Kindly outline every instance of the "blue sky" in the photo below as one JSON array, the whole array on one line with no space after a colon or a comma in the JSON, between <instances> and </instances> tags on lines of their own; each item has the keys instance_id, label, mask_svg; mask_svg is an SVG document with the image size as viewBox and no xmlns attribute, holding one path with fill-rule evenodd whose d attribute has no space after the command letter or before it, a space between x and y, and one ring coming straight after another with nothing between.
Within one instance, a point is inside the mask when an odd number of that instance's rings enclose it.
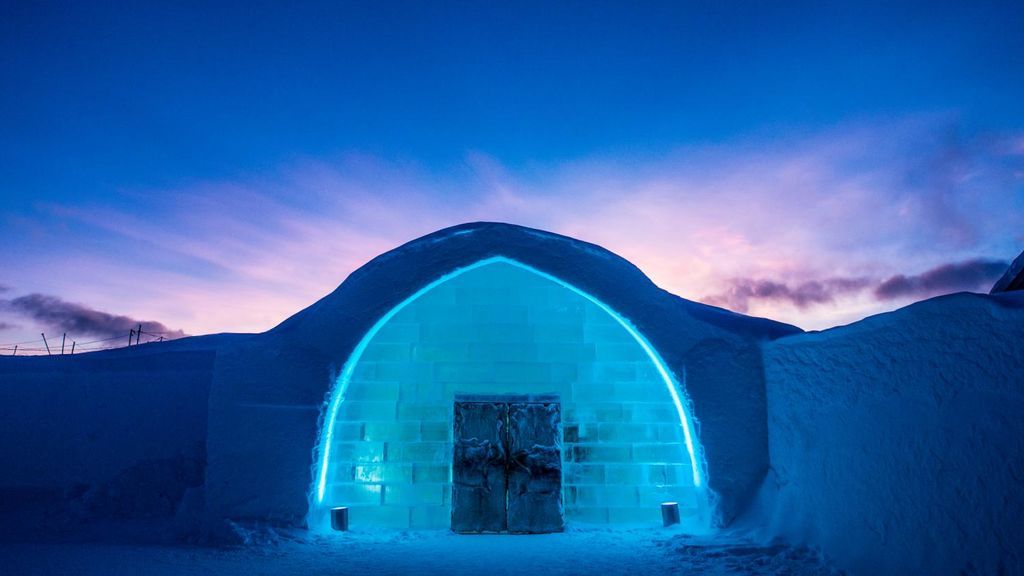
<instances>
[{"instance_id":1,"label":"blue sky","mask_svg":"<svg viewBox=\"0 0 1024 576\"><path fill-rule=\"evenodd\" d=\"M0 344L59 329L65 321L10 302L37 293L110 315L153 320L187 332L266 329L334 287L355 267L381 251L438 227L472 219L501 220L537 226L595 241L637 262L657 283L681 295L817 328L846 322L942 291L981 288L997 266L1024 248L1024 13L1021 3L605 3L250 3L165 6L35 2L0 6L0 237L9 252L0 274L6 311L0 314ZM948 265L961 266L965 274L930 290L881 300L876 286L898 275L919 276Z\"/></svg>"}]
</instances>

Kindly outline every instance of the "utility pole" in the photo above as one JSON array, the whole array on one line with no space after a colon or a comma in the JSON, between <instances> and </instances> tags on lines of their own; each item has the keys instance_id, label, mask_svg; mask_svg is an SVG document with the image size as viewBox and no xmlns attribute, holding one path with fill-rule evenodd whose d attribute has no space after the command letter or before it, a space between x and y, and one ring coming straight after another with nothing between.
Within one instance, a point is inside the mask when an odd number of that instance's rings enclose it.
<instances>
[{"instance_id":1,"label":"utility pole","mask_svg":"<svg viewBox=\"0 0 1024 576\"><path fill-rule=\"evenodd\" d=\"M136 338L136 344L137 346L140 342L141 333L142 333L141 323L139 323L138 326Z\"/></svg>"},{"instance_id":2,"label":"utility pole","mask_svg":"<svg viewBox=\"0 0 1024 576\"><path fill-rule=\"evenodd\" d=\"M62 338L61 355L64 355L65 347L66 336L66 332L62 334Z\"/></svg>"},{"instance_id":3,"label":"utility pole","mask_svg":"<svg viewBox=\"0 0 1024 576\"><path fill-rule=\"evenodd\" d=\"M41 333L48 355L51 355L47 340L46 341L45 333Z\"/></svg>"},{"instance_id":4,"label":"utility pole","mask_svg":"<svg viewBox=\"0 0 1024 576\"><path fill-rule=\"evenodd\" d=\"M18 345L15 345L14 350L12 356L17 354Z\"/></svg>"},{"instance_id":5,"label":"utility pole","mask_svg":"<svg viewBox=\"0 0 1024 576\"><path fill-rule=\"evenodd\" d=\"M76 342L74 340L72 344L71 355L75 354L74 353L75 347Z\"/></svg>"},{"instance_id":6,"label":"utility pole","mask_svg":"<svg viewBox=\"0 0 1024 576\"><path fill-rule=\"evenodd\" d=\"M130 347L132 344L132 339L134 335L134 329L131 329L130 332L128 346Z\"/></svg>"}]
</instances>

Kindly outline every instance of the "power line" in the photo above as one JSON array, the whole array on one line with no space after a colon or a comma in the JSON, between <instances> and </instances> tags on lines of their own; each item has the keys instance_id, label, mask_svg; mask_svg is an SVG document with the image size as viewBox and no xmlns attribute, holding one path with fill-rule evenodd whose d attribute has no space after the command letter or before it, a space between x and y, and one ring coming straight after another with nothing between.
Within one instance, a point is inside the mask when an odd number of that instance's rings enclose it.
<instances>
[{"instance_id":1,"label":"power line","mask_svg":"<svg viewBox=\"0 0 1024 576\"><path fill-rule=\"evenodd\" d=\"M1 345L0 346L11 346L37 343L42 341L41 339L37 339L37 340L21 342L8 343Z\"/></svg>"},{"instance_id":2,"label":"power line","mask_svg":"<svg viewBox=\"0 0 1024 576\"><path fill-rule=\"evenodd\" d=\"M117 336L113 336L108 338L95 340L81 343L84 345L85 344L89 344L103 342L107 342L112 340L123 339L123 335L119 335Z\"/></svg>"},{"instance_id":3,"label":"power line","mask_svg":"<svg viewBox=\"0 0 1024 576\"><path fill-rule=\"evenodd\" d=\"M135 337L134 342L126 345L117 341L121 340L125 337L121 335L87 341L79 343L72 339L71 355L77 352L87 352L111 350L143 344L159 343L178 339L166 336L175 332L146 331L133 328L129 331ZM15 355L22 353L28 353L32 355L46 353L53 356L52 349L49 349L45 336L43 338L31 341L17 342L6 344L0 344L0 351L11 352ZM21 347L27 344L37 344L43 343L44 347L33 346ZM148 338L146 342L141 342L141 337L144 333ZM62 348L63 342L66 338L66 332L62 341Z\"/></svg>"}]
</instances>

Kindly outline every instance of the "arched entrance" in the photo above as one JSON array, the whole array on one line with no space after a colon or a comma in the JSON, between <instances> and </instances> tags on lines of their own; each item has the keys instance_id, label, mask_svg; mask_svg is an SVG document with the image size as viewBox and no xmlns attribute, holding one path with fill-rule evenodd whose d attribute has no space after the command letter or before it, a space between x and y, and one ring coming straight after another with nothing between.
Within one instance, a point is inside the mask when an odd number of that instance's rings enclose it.
<instances>
[{"instance_id":1,"label":"arched entrance","mask_svg":"<svg viewBox=\"0 0 1024 576\"><path fill-rule=\"evenodd\" d=\"M328 529L327 511L334 506L350 506L352 527L448 528L452 521L454 422L457 395L543 395L557 400L561 423L562 501L566 522L592 524L654 524L660 520L660 502L678 501L686 527L699 531L710 523L701 454L682 387L644 337L624 318L595 298L556 278L509 258L491 257L455 271L427 285L385 314L356 346L332 389L319 440L311 494L309 525L314 530Z\"/></svg>"}]
</instances>

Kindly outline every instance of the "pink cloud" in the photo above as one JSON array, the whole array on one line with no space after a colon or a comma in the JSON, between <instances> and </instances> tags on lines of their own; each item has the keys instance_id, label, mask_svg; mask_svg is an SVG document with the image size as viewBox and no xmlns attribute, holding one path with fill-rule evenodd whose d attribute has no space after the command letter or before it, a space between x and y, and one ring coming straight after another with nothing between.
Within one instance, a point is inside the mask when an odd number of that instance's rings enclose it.
<instances>
[{"instance_id":1,"label":"pink cloud","mask_svg":"<svg viewBox=\"0 0 1024 576\"><path fill-rule=\"evenodd\" d=\"M191 333L266 330L335 288L350 272L381 252L442 227L473 220L505 221L550 230L600 244L634 262L662 287L687 298L728 304L809 328L822 328L904 304L910 296L882 302L850 289L808 299L747 297L741 305L714 299L731 288L736 278L765 279L804 295L836 278L882 278L977 257L1008 259L1020 250L1011 234L1024 227L1024 190L1013 174L1024 169L1024 159L1008 139L975 138L952 142L936 137L946 132L947 121L935 118L893 123L843 126L822 134L754 138L723 144L683 148L658 157L599 157L513 169L480 152L468 153L465 163L439 172L412 163L355 155L306 161L229 181L202 182L174 189L126 191L120 201L97 205L44 205L29 226L55 222L89 236L89 245L54 236L61 248L17 263L23 290L52 294L138 317L155 318ZM956 169L942 168L948 158L956 158Z\"/></svg>"}]
</instances>

